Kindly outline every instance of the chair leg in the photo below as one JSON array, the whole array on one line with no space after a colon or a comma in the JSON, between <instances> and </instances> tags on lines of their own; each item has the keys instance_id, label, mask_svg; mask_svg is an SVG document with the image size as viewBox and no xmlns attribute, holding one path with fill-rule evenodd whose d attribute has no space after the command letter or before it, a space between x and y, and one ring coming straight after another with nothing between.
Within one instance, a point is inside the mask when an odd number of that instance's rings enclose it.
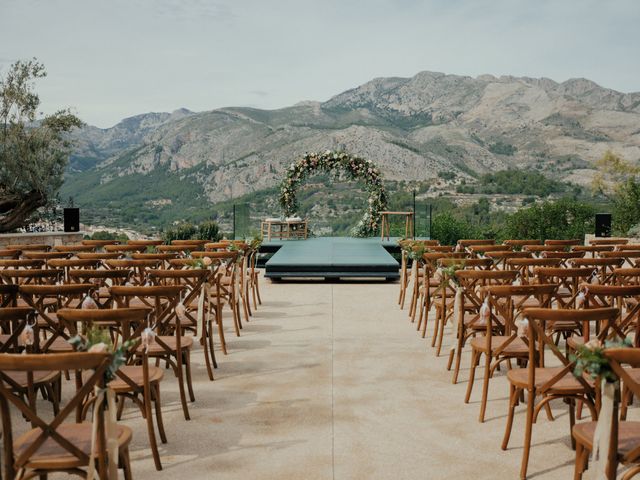
<instances>
[{"instance_id":1,"label":"chair leg","mask_svg":"<svg viewBox=\"0 0 640 480\"><path fill-rule=\"evenodd\" d=\"M519 391L511 383L509 387L510 388L509 403L507 421L504 435L501 447L502 450L507 450L511 432L512 430L515 408L518 401Z\"/></svg>"},{"instance_id":2,"label":"chair leg","mask_svg":"<svg viewBox=\"0 0 640 480\"><path fill-rule=\"evenodd\" d=\"M474 349L472 349L471 356L471 364L468 383L465 398L464 403L469 404L470 398L472 391L475 378L475 372L479 356L481 354Z\"/></svg>"},{"instance_id":3,"label":"chair leg","mask_svg":"<svg viewBox=\"0 0 640 480\"><path fill-rule=\"evenodd\" d=\"M525 435L521 468L520 475L521 480L525 480L526 478L530 453L532 435L535 393L532 391L527 391L527 407L526 418Z\"/></svg>"},{"instance_id":4,"label":"chair leg","mask_svg":"<svg viewBox=\"0 0 640 480\"><path fill-rule=\"evenodd\" d=\"M160 459L155 432L153 424L153 420L151 408L153 394L152 394L150 390L148 398L145 394L143 397L144 415L147 426L148 435L153 459L157 471L162 471L162 465Z\"/></svg>"},{"instance_id":5,"label":"chair leg","mask_svg":"<svg viewBox=\"0 0 640 480\"><path fill-rule=\"evenodd\" d=\"M156 421L158 428L159 435L163 444L167 444L167 439L163 423L161 405L160 386L159 382L152 386L152 392L154 399L154 406L156 417Z\"/></svg>"},{"instance_id":6,"label":"chair leg","mask_svg":"<svg viewBox=\"0 0 640 480\"><path fill-rule=\"evenodd\" d=\"M464 333L461 333L457 346L455 353L455 365L453 379L452 383L455 384L457 383L460 368L462 351L464 347Z\"/></svg>"},{"instance_id":7,"label":"chair leg","mask_svg":"<svg viewBox=\"0 0 640 480\"><path fill-rule=\"evenodd\" d=\"M491 355L485 353L485 363L483 385L482 396L480 413L479 418L479 422L483 423L485 419L486 408L488 397L488 390L490 377L491 361Z\"/></svg>"},{"instance_id":8,"label":"chair leg","mask_svg":"<svg viewBox=\"0 0 640 480\"><path fill-rule=\"evenodd\" d=\"M256 274L255 286L255 290L257 295L258 303L260 305L262 304L259 287L259 276L260 275Z\"/></svg>"},{"instance_id":9,"label":"chair leg","mask_svg":"<svg viewBox=\"0 0 640 480\"><path fill-rule=\"evenodd\" d=\"M133 478L131 469L129 452L128 447L124 447L120 453L120 461L123 471L125 480L133 480Z\"/></svg>"},{"instance_id":10,"label":"chair leg","mask_svg":"<svg viewBox=\"0 0 640 480\"><path fill-rule=\"evenodd\" d=\"M186 378L189 395L191 402L195 402L195 397L193 389L192 380L191 370L190 351L186 349L184 353L185 361Z\"/></svg>"},{"instance_id":11,"label":"chair leg","mask_svg":"<svg viewBox=\"0 0 640 480\"><path fill-rule=\"evenodd\" d=\"M620 409L620 420L623 421L627 419L627 414L628 406L630 402L632 394L629 388L624 384L621 396Z\"/></svg>"},{"instance_id":12,"label":"chair leg","mask_svg":"<svg viewBox=\"0 0 640 480\"><path fill-rule=\"evenodd\" d=\"M572 449L576 450L576 443L575 439L571 433L575 424L575 399L571 398L568 399L569 405L569 411L570 431L571 445Z\"/></svg>"},{"instance_id":13,"label":"chair leg","mask_svg":"<svg viewBox=\"0 0 640 480\"><path fill-rule=\"evenodd\" d=\"M212 382L214 379L213 372L211 362L209 351L210 351L210 339L211 335L209 322L205 322L205 326L202 333L201 342L203 347L206 367L209 378Z\"/></svg>"},{"instance_id":14,"label":"chair leg","mask_svg":"<svg viewBox=\"0 0 640 480\"><path fill-rule=\"evenodd\" d=\"M178 379L179 392L184 416L185 420L190 420L190 417L187 403L186 398L184 374L182 367L182 352L177 352L176 356L177 358L175 372Z\"/></svg>"}]
</instances>

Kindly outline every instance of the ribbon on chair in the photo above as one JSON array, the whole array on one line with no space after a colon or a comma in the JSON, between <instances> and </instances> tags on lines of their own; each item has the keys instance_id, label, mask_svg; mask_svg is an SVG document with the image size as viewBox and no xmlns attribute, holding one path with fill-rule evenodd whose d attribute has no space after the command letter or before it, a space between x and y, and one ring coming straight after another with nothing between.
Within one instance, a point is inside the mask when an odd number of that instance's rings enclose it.
<instances>
[{"instance_id":1,"label":"ribbon on chair","mask_svg":"<svg viewBox=\"0 0 640 480\"><path fill-rule=\"evenodd\" d=\"M607 382L605 378L601 380L601 408L600 412L594 433L592 457L594 465L594 471L598 480L607 480L607 466L608 454L611 443L611 429L613 421L615 394L617 386L617 382Z\"/></svg>"},{"instance_id":2,"label":"ribbon on chair","mask_svg":"<svg viewBox=\"0 0 640 480\"><path fill-rule=\"evenodd\" d=\"M458 335L460 325L463 320L463 287L457 285L454 300L453 313L453 317L452 340L450 350L455 351L457 345Z\"/></svg>"},{"instance_id":3,"label":"ribbon on chair","mask_svg":"<svg viewBox=\"0 0 640 480\"><path fill-rule=\"evenodd\" d=\"M111 388L100 388L96 386L94 390L96 397L93 410L92 432L91 443L91 452L89 458L86 480L94 480L95 472L95 468L96 450L98 438L98 412L104 405L107 463L107 478L110 480L117 480L118 439L117 429L115 393Z\"/></svg>"},{"instance_id":4,"label":"ribbon on chair","mask_svg":"<svg viewBox=\"0 0 640 480\"><path fill-rule=\"evenodd\" d=\"M197 324L196 329L200 331L195 333L200 335L202 339L206 330L204 324L205 320L205 298L207 303L207 320L210 319L211 312L210 311L210 284L207 282L203 283L200 291L200 295L198 301Z\"/></svg>"}]
</instances>

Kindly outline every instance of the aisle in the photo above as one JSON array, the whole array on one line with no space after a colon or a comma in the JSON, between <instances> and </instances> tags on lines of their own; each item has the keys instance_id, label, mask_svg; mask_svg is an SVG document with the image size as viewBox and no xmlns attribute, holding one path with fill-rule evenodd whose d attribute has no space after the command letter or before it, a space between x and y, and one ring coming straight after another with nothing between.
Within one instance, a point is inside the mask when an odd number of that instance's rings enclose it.
<instances>
[{"instance_id":1,"label":"aisle","mask_svg":"<svg viewBox=\"0 0 640 480\"><path fill-rule=\"evenodd\" d=\"M521 452L523 416L516 417L511 450L503 453L499 447L503 432L507 387L502 377L492 381L487 423L477 424L477 395L469 406L463 403L465 384L451 385L444 358L437 359L396 305L397 284L313 283L273 283L262 281L264 303L238 339L228 330L229 356L218 355L220 363L215 383L207 381L200 351L194 351L196 403L191 405L192 422L184 422L179 406L175 380L168 373L163 383L164 411L170 444L160 449L165 471L155 472L145 444L143 421L134 421L138 433L131 452L136 479L184 478L247 479L374 479L517 478ZM573 454L568 445L568 418L562 414L553 424L542 417L534 428L534 445L529 478L562 479L572 476ZM466 359L461 377L466 379Z\"/></svg>"}]
</instances>

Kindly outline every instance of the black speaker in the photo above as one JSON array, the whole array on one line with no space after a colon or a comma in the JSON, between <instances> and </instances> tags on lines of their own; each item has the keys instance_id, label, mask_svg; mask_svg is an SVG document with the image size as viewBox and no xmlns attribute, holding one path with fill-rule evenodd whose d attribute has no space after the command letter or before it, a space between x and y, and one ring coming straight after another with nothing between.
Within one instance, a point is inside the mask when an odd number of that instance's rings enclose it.
<instances>
[{"instance_id":1,"label":"black speaker","mask_svg":"<svg viewBox=\"0 0 640 480\"><path fill-rule=\"evenodd\" d=\"M78 232L80 228L79 208L64 208L63 216L64 220L64 232Z\"/></svg>"},{"instance_id":2,"label":"black speaker","mask_svg":"<svg viewBox=\"0 0 640 480\"><path fill-rule=\"evenodd\" d=\"M608 213L598 213L595 217L595 237L610 237L611 235L612 215Z\"/></svg>"}]
</instances>

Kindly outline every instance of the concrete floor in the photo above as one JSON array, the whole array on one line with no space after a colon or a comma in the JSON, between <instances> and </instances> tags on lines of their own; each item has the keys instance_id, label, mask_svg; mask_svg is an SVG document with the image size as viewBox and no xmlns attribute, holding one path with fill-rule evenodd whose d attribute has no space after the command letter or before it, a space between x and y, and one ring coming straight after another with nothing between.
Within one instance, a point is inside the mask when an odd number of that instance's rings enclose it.
<instances>
[{"instance_id":1,"label":"concrete floor","mask_svg":"<svg viewBox=\"0 0 640 480\"><path fill-rule=\"evenodd\" d=\"M465 355L460 385L452 385L445 358L438 358L396 305L398 283L273 283L262 281L263 304L237 339L228 331L229 356L218 353L219 367L214 383L207 378L200 350L194 351L196 402L190 405L192 421L184 421L177 397L177 382L168 372L162 386L165 419L169 443L160 447L164 470L156 473L148 450L144 424L134 409L126 411L127 423L136 429L131 451L135 479L214 478L222 480L269 479L375 479L518 478L522 449L524 419L521 407L515 420L510 450L500 451L506 416L508 385L502 373L491 383L487 420L483 425L477 422L480 389L476 387L471 404L463 403L469 357ZM574 454L570 447L567 408L560 402L555 406L556 422L549 422L543 414L534 428L529 478L564 479L572 477Z\"/></svg>"}]
</instances>

